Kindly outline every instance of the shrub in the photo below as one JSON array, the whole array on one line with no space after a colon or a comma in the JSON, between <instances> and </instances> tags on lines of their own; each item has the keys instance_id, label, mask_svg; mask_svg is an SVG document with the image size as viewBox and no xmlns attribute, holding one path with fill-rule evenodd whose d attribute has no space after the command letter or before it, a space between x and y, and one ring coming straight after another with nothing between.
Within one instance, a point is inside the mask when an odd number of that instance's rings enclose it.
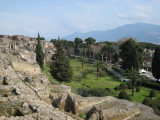
<instances>
[{"instance_id":1,"label":"shrub","mask_svg":"<svg viewBox=\"0 0 160 120\"><path fill-rule=\"evenodd\" d=\"M116 90L120 90L122 88L119 86L117 86L113 89Z\"/></svg>"},{"instance_id":2,"label":"shrub","mask_svg":"<svg viewBox=\"0 0 160 120\"><path fill-rule=\"evenodd\" d=\"M136 92L140 92L140 87L138 85L136 88Z\"/></svg>"},{"instance_id":3,"label":"shrub","mask_svg":"<svg viewBox=\"0 0 160 120\"><path fill-rule=\"evenodd\" d=\"M88 69L82 71L83 78L86 78L86 75L93 72L92 70L86 70Z\"/></svg>"},{"instance_id":4,"label":"shrub","mask_svg":"<svg viewBox=\"0 0 160 120\"><path fill-rule=\"evenodd\" d=\"M141 86L143 82L141 81L143 80L138 80L137 82L137 86Z\"/></svg>"},{"instance_id":5,"label":"shrub","mask_svg":"<svg viewBox=\"0 0 160 120\"><path fill-rule=\"evenodd\" d=\"M119 85L121 89L126 90L124 89L128 89L128 87L127 83L122 83Z\"/></svg>"},{"instance_id":6,"label":"shrub","mask_svg":"<svg viewBox=\"0 0 160 120\"><path fill-rule=\"evenodd\" d=\"M83 96L84 97L90 96L89 95L89 93L88 88L79 88L77 91L79 95Z\"/></svg>"},{"instance_id":7,"label":"shrub","mask_svg":"<svg viewBox=\"0 0 160 120\"><path fill-rule=\"evenodd\" d=\"M153 82L149 81L145 81L143 85L143 86L151 88L151 89L160 90L160 84Z\"/></svg>"},{"instance_id":8,"label":"shrub","mask_svg":"<svg viewBox=\"0 0 160 120\"><path fill-rule=\"evenodd\" d=\"M149 99L147 98L145 98L142 103L143 104L149 106Z\"/></svg>"},{"instance_id":9,"label":"shrub","mask_svg":"<svg viewBox=\"0 0 160 120\"><path fill-rule=\"evenodd\" d=\"M108 88L106 88L104 89L110 92L110 89Z\"/></svg>"},{"instance_id":10,"label":"shrub","mask_svg":"<svg viewBox=\"0 0 160 120\"><path fill-rule=\"evenodd\" d=\"M88 70L83 70L82 72L83 78L86 78L87 73L88 75Z\"/></svg>"},{"instance_id":11,"label":"shrub","mask_svg":"<svg viewBox=\"0 0 160 120\"><path fill-rule=\"evenodd\" d=\"M79 79L83 79L83 75L79 74L81 75L77 75L76 78Z\"/></svg>"},{"instance_id":12,"label":"shrub","mask_svg":"<svg viewBox=\"0 0 160 120\"><path fill-rule=\"evenodd\" d=\"M99 75L100 77L104 77L106 74L106 72L102 70L99 70Z\"/></svg>"},{"instance_id":13,"label":"shrub","mask_svg":"<svg viewBox=\"0 0 160 120\"><path fill-rule=\"evenodd\" d=\"M132 101L131 97L128 95L126 98L126 100Z\"/></svg>"},{"instance_id":14,"label":"shrub","mask_svg":"<svg viewBox=\"0 0 160 120\"><path fill-rule=\"evenodd\" d=\"M107 90L100 88L80 88L77 90L78 94L79 94L84 97L92 96L103 97L101 96L106 96L110 95L110 92Z\"/></svg>"},{"instance_id":15,"label":"shrub","mask_svg":"<svg viewBox=\"0 0 160 120\"><path fill-rule=\"evenodd\" d=\"M152 91L151 89L149 97L151 98L156 97L156 93L153 89Z\"/></svg>"},{"instance_id":16,"label":"shrub","mask_svg":"<svg viewBox=\"0 0 160 120\"><path fill-rule=\"evenodd\" d=\"M127 95L126 91L121 91L119 94L119 98L122 99L126 99L128 95Z\"/></svg>"},{"instance_id":17,"label":"shrub","mask_svg":"<svg viewBox=\"0 0 160 120\"><path fill-rule=\"evenodd\" d=\"M128 86L128 89L132 89L132 84L129 80L129 82L126 82Z\"/></svg>"}]
</instances>

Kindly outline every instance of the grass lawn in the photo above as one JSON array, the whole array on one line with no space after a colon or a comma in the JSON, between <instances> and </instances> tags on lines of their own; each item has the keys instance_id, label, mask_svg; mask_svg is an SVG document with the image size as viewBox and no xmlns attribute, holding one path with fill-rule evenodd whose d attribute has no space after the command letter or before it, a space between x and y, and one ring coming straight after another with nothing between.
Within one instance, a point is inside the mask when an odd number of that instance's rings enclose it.
<instances>
[{"instance_id":1,"label":"grass lawn","mask_svg":"<svg viewBox=\"0 0 160 120\"><path fill-rule=\"evenodd\" d=\"M60 84L57 80L53 78L50 72L50 70L49 66L45 65L44 66L44 72L52 84Z\"/></svg>"},{"instance_id":2,"label":"grass lawn","mask_svg":"<svg viewBox=\"0 0 160 120\"><path fill-rule=\"evenodd\" d=\"M78 61L74 59L73 59L71 60L70 61L71 65L73 69L73 75L72 82L68 83L63 83L65 84L72 87L72 90L74 93L78 93L75 91L79 88L85 87L96 88L104 88L102 89L108 88L112 89L116 86L118 86L121 82L114 78L115 77L109 76L107 73L105 76L101 77L100 76L98 80L97 78L96 69L93 64L84 64L84 67L82 68L81 62ZM88 71L90 70L89 74L88 72L86 76L87 77L83 77L83 76L82 72L84 71Z\"/></svg>"},{"instance_id":3,"label":"grass lawn","mask_svg":"<svg viewBox=\"0 0 160 120\"><path fill-rule=\"evenodd\" d=\"M145 98L149 98L149 94L151 90L152 89L148 88L142 86L141 88L140 86L140 92L135 92L135 96L131 96L132 94L132 89L128 89L123 91L126 91L129 96L131 97L132 101L133 101L137 102L142 103ZM118 97L120 91L122 91L122 90L119 90L114 92L115 93L114 96L117 97ZM160 99L160 91L156 91L157 95L157 98Z\"/></svg>"},{"instance_id":4,"label":"grass lawn","mask_svg":"<svg viewBox=\"0 0 160 120\"><path fill-rule=\"evenodd\" d=\"M122 91L123 90L119 90L115 91L114 89L115 87L120 85L122 82L112 76L107 74L107 72L103 77L99 77L99 79L97 79L96 75L96 69L93 64L86 64L85 62L83 69L81 64L82 63L74 59L71 59L70 62L71 65L73 70L73 77L71 82L69 83L62 83L69 86L71 86L73 92L77 94L77 89L80 88L103 88L101 89L109 88L112 92L113 93L112 96L118 97L120 91ZM132 92L132 90L130 89L124 90L130 95L132 99L132 101L142 103L143 100L147 97L149 97L149 94L151 89L145 87L141 87L140 90L140 92L135 92L135 96L131 96ZM60 84L59 82L54 79L51 75L49 71L50 71L49 67L46 65L45 64L44 70L49 80L54 84ZM160 101L159 103L160 97L160 91L156 91L157 93L157 100L155 101L150 101L153 102L154 104L158 104L160 107ZM86 71L90 71L85 75L85 78L83 75L84 71L85 73Z\"/></svg>"}]
</instances>

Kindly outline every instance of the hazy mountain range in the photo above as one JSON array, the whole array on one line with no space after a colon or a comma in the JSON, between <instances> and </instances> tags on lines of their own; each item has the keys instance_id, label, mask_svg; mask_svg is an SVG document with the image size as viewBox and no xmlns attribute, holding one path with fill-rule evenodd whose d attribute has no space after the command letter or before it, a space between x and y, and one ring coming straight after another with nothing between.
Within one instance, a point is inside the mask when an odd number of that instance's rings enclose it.
<instances>
[{"instance_id":1,"label":"hazy mountain range","mask_svg":"<svg viewBox=\"0 0 160 120\"><path fill-rule=\"evenodd\" d=\"M78 32L74 33L64 37L62 38L69 40L73 40L76 38L74 37L79 37L83 39L90 37L91 37L95 38L97 42L104 41L117 41L123 38L130 37L136 38L138 41L142 42L159 43L160 43L160 25L149 24L143 23L136 23L134 24L128 24L118 27L114 29L103 31L91 31L86 33Z\"/></svg>"}]
</instances>

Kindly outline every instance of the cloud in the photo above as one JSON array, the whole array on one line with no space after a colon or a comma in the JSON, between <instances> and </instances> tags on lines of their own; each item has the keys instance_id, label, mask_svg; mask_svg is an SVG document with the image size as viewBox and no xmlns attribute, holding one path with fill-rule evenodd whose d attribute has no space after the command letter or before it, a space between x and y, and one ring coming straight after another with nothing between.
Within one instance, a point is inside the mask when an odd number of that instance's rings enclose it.
<instances>
[{"instance_id":1,"label":"cloud","mask_svg":"<svg viewBox=\"0 0 160 120\"><path fill-rule=\"evenodd\" d=\"M126 12L123 13L119 13L118 16L120 18L127 19L131 19L136 20L134 19L141 20L147 20L151 19L152 15L151 17L151 12L152 14L153 10L152 8L140 5L135 5L134 7Z\"/></svg>"},{"instance_id":2,"label":"cloud","mask_svg":"<svg viewBox=\"0 0 160 120\"><path fill-rule=\"evenodd\" d=\"M134 9L141 12L152 12L154 10L150 7L140 5L136 5L135 4Z\"/></svg>"},{"instance_id":3,"label":"cloud","mask_svg":"<svg viewBox=\"0 0 160 120\"><path fill-rule=\"evenodd\" d=\"M38 33L38 31L30 28L21 28L25 31L33 34Z\"/></svg>"},{"instance_id":4,"label":"cloud","mask_svg":"<svg viewBox=\"0 0 160 120\"><path fill-rule=\"evenodd\" d=\"M5 12L0 12L0 16L11 17L12 18L19 19L31 22L42 23L46 23L47 21L48 20L43 18L37 17L29 16L18 14L9 13Z\"/></svg>"}]
</instances>

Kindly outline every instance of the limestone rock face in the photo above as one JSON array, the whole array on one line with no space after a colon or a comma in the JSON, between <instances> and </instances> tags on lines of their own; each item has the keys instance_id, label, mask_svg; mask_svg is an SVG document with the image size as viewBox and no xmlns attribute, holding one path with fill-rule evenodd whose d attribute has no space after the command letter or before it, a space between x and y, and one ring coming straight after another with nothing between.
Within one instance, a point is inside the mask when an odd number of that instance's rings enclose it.
<instances>
[{"instance_id":1,"label":"limestone rock face","mask_svg":"<svg viewBox=\"0 0 160 120\"><path fill-rule=\"evenodd\" d=\"M0 67L1 65L0 77L0 120L52 120L73 120L73 118L67 115L60 111L56 108L53 107L49 98L50 94L50 88L51 84L47 78L43 72L42 74L42 72L37 64L33 64L23 60L16 56L12 53L6 53L0 52Z\"/></svg>"}]
</instances>

